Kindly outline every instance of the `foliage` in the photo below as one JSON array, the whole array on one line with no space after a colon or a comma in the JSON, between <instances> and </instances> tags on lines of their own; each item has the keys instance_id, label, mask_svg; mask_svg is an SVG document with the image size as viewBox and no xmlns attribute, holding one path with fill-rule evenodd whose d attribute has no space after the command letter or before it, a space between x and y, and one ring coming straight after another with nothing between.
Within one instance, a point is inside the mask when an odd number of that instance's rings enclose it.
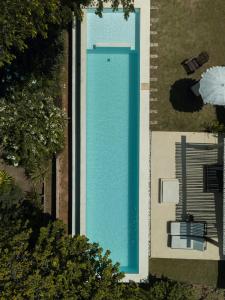
<instances>
[{"instance_id":1,"label":"foliage","mask_svg":"<svg viewBox=\"0 0 225 300\"><path fill-rule=\"evenodd\" d=\"M53 26L63 29L72 19L72 12L74 11L75 16L82 20L82 8L94 5L97 7L96 12L100 17L103 9L106 2L111 2L112 10L116 10L120 4L123 6L125 17L128 17L129 12L133 10L133 0L78 0L48 0L50 1L34 0L31 1L27 0L5 0L1 2L0 19L0 68L5 64L10 64L15 57L18 51L24 51L28 46L29 39L33 39L39 36L46 38L48 35L49 27Z\"/></svg>"},{"instance_id":2,"label":"foliage","mask_svg":"<svg viewBox=\"0 0 225 300\"><path fill-rule=\"evenodd\" d=\"M5 63L10 63L15 57L15 50L22 51L27 48L27 38L34 38L38 35L45 37L47 36L48 24L59 24L61 20L60 13L59 1L57 0L46 1L36 0L31 1L25 0L22 1L18 0L6 0L1 2L0 25L1 29L0 38L0 67Z\"/></svg>"},{"instance_id":3,"label":"foliage","mask_svg":"<svg viewBox=\"0 0 225 300\"><path fill-rule=\"evenodd\" d=\"M14 166L23 166L29 175L34 173L43 171L46 161L62 149L64 138L64 129L65 117L63 112L55 106L53 98L48 92L43 85L42 82L39 82L35 79L29 81L25 87L21 90L17 88L7 99L0 99L0 142L2 146L2 155L5 161Z\"/></svg>"},{"instance_id":4,"label":"foliage","mask_svg":"<svg viewBox=\"0 0 225 300\"><path fill-rule=\"evenodd\" d=\"M18 52L12 64L7 65L3 68L0 69L0 98L6 98L13 94L16 87L25 88L30 80L35 77L38 81L42 81L42 85L44 85L51 95L55 98L60 96L60 88L59 84L60 80L60 74L63 58L63 41L64 43L63 33L55 28L50 28L48 32L48 37L45 39L39 36L34 39L27 41L28 48L22 52Z\"/></svg>"},{"instance_id":5,"label":"foliage","mask_svg":"<svg viewBox=\"0 0 225 300\"><path fill-rule=\"evenodd\" d=\"M181 283L164 278L160 279L158 279L153 281L150 285L151 286L145 287L143 288L141 294L140 299L147 300L147 299L152 300L194 300L195 298L192 287Z\"/></svg>"},{"instance_id":6,"label":"foliage","mask_svg":"<svg viewBox=\"0 0 225 300\"><path fill-rule=\"evenodd\" d=\"M204 125L206 132L219 133L225 133L225 126L224 124L219 122L220 121L215 120L215 121L210 122L212 123L207 123Z\"/></svg>"},{"instance_id":7,"label":"foliage","mask_svg":"<svg viewBox=\"0 0 225 300\"><path fill-rule=\"evenodd\" d=\"M8 190L10 187L13 181L12 177L4 170L0 170L0 193Z\"/></svg>"},{"instance_id":8,"label":"foliage","mask_svg":"<svg viewBox=\"0 0 225 300\"><path fill-rule=\"evenodd\" d=\"M36 198L34 195L24 196L16 187L12 186L11 190L6 193L0 195L0 218L1 222L0 231L0 299L7 299L93 299L99 300L130 299L137 299L137 286L134 284L127 285L119 282L124 275L118 271L118 264L112 264L109 255L109 250L104 254L99 246L91 243L83 236L72 237L65 234L64 227L60 221L53 221L47 216L43 214Z\"/></svg>"}]
</instances>

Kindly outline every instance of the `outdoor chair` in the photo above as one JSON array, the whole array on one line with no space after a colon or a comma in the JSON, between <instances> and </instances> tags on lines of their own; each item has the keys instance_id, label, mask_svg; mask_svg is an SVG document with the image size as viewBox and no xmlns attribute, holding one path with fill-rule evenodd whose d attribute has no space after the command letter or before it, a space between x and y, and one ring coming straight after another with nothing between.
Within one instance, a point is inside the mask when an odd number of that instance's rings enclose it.
<instances>
[{"instance_id":1,"label":"outdoor chair","mask_svg":"<svg viewBox=\"0 0 225 300\"><path fill-rule=\"evenodd\" d=\"M191 74L195 72L200 66L196 58L190 58L192 59L187 59L182 62L181 64L182 64L184 68L187 73L187 74Z\"/></svg>"},{"instance_id":2,"label":"outdoor chair","mask_svg":"<svg viewBox=\"0 0 225 300\"><path fill-rule=\"evenodd\" d=\"M193 250L204 251L206 248L206 242L205 237L207 232L206 231L206 223L204 222L184 222L172 221L171 223L170 221L170 226L168 234L169 234L169 239L170 243L169 244L172 249L188 249Z\"/></svg>"},{"instance_id":3,"label":"outdoor chair","mask_svg":"<svg viewBox=\"0 0 225 300\"><path fill-rule=\"evenodd\" d=\"M197 58L196 58L199 65L201 66L205 63L208 62L209 58L209 57L208 53L204 51L205 52L201 52Z\"/></svg>"},{"instance_id":4,"label":"outdoor chair","mask_svg":"<svg viewBox=\"0 0 225 300\"><path fill-rule=\"evenodd\" d=\"M189 236L204 237L206 234L207 233L206 224L205 222L198 222L194 221L190 222L178 221L171 221L170 223L169 234L175 236L173 235L184 236Z\"/></svg>"},{"instance_id":5,"label":"outdoor chair","mask_svg":"<svg viewBox=\"0 0 225 300\"><path fill-rule=\"evenodd\" d=\"M222 193L223 189L223 166L218 164L214 165L205 165L204 168L204 192L215 193Z\"/></svg>"},{"instance_id":6,"label":"outdoor chair","mask_svg":"<svg viewBox=\"0 0 225 300\"><path fill-rule=\"evenodd\" d=\"M181 236L170 236L170 247L173 249L192 250L203 251L207 250L206 249L206 241L204 237L199 237Z\"/></svg>"},{"instance_id":7,"label":"outdoor chair","mask_svg":"<svg viewBox=\"0 0 225 300\"><path fill-rule=\"evenodd\" d=\"M182 64L184 68L187 73L187 74L191 74L195 72L198 69L205 63L209 60L209 56L207 52L203 51L205 52L201 52L197 57L193 57L189 59L184 60L181 64Z\"/></svg>"}]
</instances>

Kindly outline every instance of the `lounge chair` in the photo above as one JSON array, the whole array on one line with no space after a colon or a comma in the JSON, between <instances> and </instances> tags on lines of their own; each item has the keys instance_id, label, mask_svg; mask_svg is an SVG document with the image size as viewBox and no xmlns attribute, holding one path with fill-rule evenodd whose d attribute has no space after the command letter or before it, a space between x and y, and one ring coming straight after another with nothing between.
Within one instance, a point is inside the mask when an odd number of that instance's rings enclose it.
<instances>
[{"instance_id":1,"label":"lounge chair","mask_svg":"<svg viewBox=\"0 0 225 300\"><path fill-rule=\"evenodd\" d=\"M182 64L184 68L187 73L187 74L191 74L195 72L198 69L205 63L209 60L209 56L207 52L203 51L205 52L201 52L197 57L193 57L189 59L184 60L181 64Z\"/></svg>"},{"instance_id":2,"label":"lounge chair","mask_svg":"<svg viewBox=\"0 0 225 300\"><path fill-rule=\"evenodd\" d=\"M206 223L202 222L178 222L174 221L176 222L170 222L169 238L170 242L170 247L173 249L186 249L204 251L206 248L206 242L205 238L206 232Z\"/></svg>"},{"instance_id":3,"label":"lounge chair","mask_svg":"<svg viewBox=\"0 0 225 300\"><path fill-rule=\"evenodd\" d=\"M187 59L182 62L181 64L182 64L184 68L187 73L187 74L191 74L195 72L200 66L196 58L190 58L192 59Z\"/></svg>"},{"instance_id":4,"label":"lounge chair","mask_svg":"<svg viewBox=\"0 0 225 300\"><path fill-rule=\"evenodd\" d=\"M206 250L206 242L205 238L199 237L180 236L170 236L170 245L172 249L176 249L191 250L195 250L202 251Z\"/></svg>"},{"instance_id":5,"label":"lounge chair","mask_svg":"<svg viewBox=\"0 0 225 300\"><path fill-rule=\"evenodd\" d=\"M206 223L204 222L185 222L181 221L181 222L176 221L172 221L171 223L170 221L170 229L169 234L174 235L183 236L181 235L187 236L191 236L202 237L206 235Z\"/></svg>"},{"instance_id":6,"label":"lounge chair","mask_svg":"<svg viewBox=\"0 0 225 300\"><path fill-rule=\"evenodd\" d=\"M205 63L208 62L209 58L209 57L208 53L204 51L203 53L202 51L196 59L199 65L201 66Z\"/></svg>"}]
</instances>

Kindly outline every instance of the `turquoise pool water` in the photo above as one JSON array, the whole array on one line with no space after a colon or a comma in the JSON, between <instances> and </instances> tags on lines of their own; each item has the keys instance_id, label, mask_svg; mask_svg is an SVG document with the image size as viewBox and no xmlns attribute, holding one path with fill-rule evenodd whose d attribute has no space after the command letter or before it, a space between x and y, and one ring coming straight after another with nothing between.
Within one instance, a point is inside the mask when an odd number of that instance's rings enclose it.
<instances>
[{"instance_id":1,"label":"turquoise pool water","mask_svg":"<svg viewBox=\"0 0 225 300\"><path fill-rule=\"evenodd\" d=\"M104 250L110 249L113 262L119 262L121 271L128 273L138 273L139 244L138 239L139 220L138 216L139 172L139 53L131 48L107 47L87 50L87 88L86 117L87 121L86 142L86 213L86 234L91 241L98 242Z\"/></svg>"}]
</instances>

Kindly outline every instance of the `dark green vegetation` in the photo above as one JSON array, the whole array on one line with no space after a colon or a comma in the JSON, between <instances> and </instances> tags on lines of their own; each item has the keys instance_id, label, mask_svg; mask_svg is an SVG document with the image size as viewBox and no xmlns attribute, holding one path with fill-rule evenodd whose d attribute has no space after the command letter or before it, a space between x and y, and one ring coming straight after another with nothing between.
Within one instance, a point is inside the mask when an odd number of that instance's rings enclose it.
<instances>
[{"instance_id":1,"label":"dark green vegetation","mask_svg":"<svg viewBox=\"0 0 225 300\"><path fill-rule=\"evenodd\" d=\"M85 237L79 236L73 238L65 234L64 227L60 221L52 221L49 216L43 214L36 194L25 195L15 186L10 186L12 187L0 195L0 217L1 221L0 234L0 299L133 299L136 293L136 286L119 284L118 281L124 276L118 270L118 265L113 265L110 260L108 252L104 254L97 244L91 244Z\"/></svg>"},{"instance_id":2,"label":"dark green vegetation","mask_svg":"<svg viewBox=\"0 0 225 300\"><path fill-rule=\"evenodd\" d=\"M151 54L158 54L158 58L151 60L151 65L158 65L158 70L151 70L151 77L159 78L157 82L151 82L151 88L157 88L158 92L153 92L151 98L158 98L158 102L151 102L151 110L157 110L158 114L151 114L151 121L158 121L158 125L152 125L153 130L195 131L201 131L205 129L205 122L210 123L217 118L220 122L224 122L224 108L208 105L203 105L202 100L193 96L189 89L190 85L196 80L199 80L202 73L208 68L212 66L220 66L225 64L224 56L225 48L225 37L221 31L221 24L224 24L224 18L225 8L223 0L212 1L210 0L192 0L188 1L174 0L170 1L164 0L160 2L153 0L152 5L159 6L159 9L151 11L151 18L158 18L158 22L153 23L151 30L159 32L157 35L151 35L151 43L158 43L158 47L151 48ZM188 76L180 63L185 59L198 55L201 51L207 51L209 55L209 61L193 74Z\"/></svg>"},{"instance_id":3,"label":"dark green vegetation","mask_svg":"<svg viewBox=\"0 0 225 300\"><path fill-rule=\"evenodd\" d=\"M81 236L72 237L66 234L63 225L60 221L53 221L49 215L43 214L38 195L34 193L26 194L22 193L20 189L12 183L0 191L0 218L1 222L0 231L0 299L72 299L76 300L88 299L105 300L126 299L130 300L135 299L147 299L162 300L166 299L177 300L193 299L192 291L189 286L166 280L152 280L150 285L144 285L140 287L133 283L126 284L118 282L123 278L123 274L119 272L118 264L113 265L109 257L110 252L103 253L101 248L96 244L90 243L85 237Z\"/></svg>"},{"instance_id":4,"label":"dark green vegetation","mask_svg":"<svg viewBox=\"0 0 225 300\"><path fill-rule=\"evenodd\" d=\"M17 55L17 51L23 51L29 47L29 39L33 39L39 36L45 38L47 37L49 31L52 26L56 27L65 28L72 18L72 11L74 11L75 16L82 20L82 7L85 7L93 5L97 5L96 13L100 15L106 2L110 2L113 9L117 9L119 4L122 4L124 9L125 17L128 17L129 12L133 10L133 0L110 0L106 1L100 0L97 1L93 0L51 0L47 1L37 0L5 0L1 2L0 23L0 67L6 63L10 63Z\"/></svg>"},{"instance_id":5,"label":"dark green vegetation","mask_svg":"<svg viewBox=\"0 0 225 300\"><path fill-rule=\"evenodd\" d=\"M33 1L23 0L8 0L2 2L0 13L0 121L0 138L1 150L0 154L7 164L24 167L27 174L33 178L42 177L51 158L62 150L64 145L64 137L65 117L59 108L62 98L60 85L61 79L64 41L63 40L63 32L70 26L73 12L78 19L82 21L82 8L96 4L96 13L100 16L105 5L108 1L115 11L121 3L123 5L125 19L134 8L132 0L115 0L104 1L84 0L80 1L64 0L55 0L47 1L37 0Z\"/></svg>"}]
</instances>

